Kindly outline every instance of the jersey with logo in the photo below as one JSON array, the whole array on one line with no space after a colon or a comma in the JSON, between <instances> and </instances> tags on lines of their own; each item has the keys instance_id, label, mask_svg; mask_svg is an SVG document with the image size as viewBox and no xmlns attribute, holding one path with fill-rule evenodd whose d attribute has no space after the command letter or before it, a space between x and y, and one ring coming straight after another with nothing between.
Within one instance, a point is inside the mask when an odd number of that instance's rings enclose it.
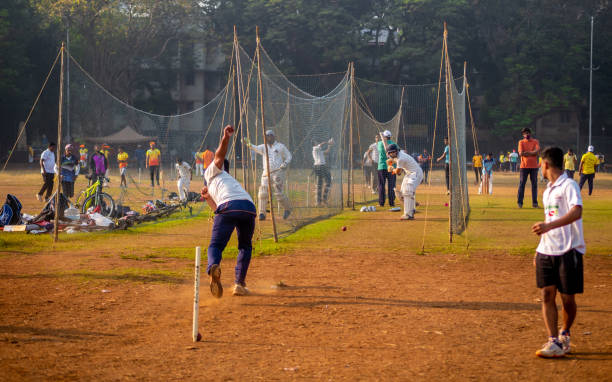
<instances>
[{"instance_id":1,"label":"jersey with logo","mask_svg":"<svg viewBox=\"0 0 612 382\"><path fill-rule=\"evenodd\" d=\"M119 163L119 168L126 168L128 164L128 162L127 162L129 157L127 153L126 152L122 152L117 155L117 159Z\"/></svg>"},{"instance_id":2,"label":"jersey with logo","mask_svg":"<svg viewBox=\"0 0 612 382\"><path fill-rule=\"evenodd\" d=\"M146 154L149 167L150 166L159 166L160 162L160 158L161 154L159 149L155 148L156 149L151 149L147 150Z\"/></svg>"}]
</instances>

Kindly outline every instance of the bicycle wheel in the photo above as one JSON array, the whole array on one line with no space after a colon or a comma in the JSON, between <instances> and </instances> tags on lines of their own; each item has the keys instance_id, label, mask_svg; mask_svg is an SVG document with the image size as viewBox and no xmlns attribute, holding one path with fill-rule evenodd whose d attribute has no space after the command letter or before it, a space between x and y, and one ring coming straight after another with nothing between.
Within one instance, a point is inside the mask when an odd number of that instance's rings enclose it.
<instances>
[{"instance_id":1,"label":"bicycle wheel","mask_svg":"<svg viewBox=\"0 0 612 382\"><path fill-rule=\"evenodd\" d=\"M82 213L86 213L89 206L90 207L94 207L94 210L97 206L101 207L99 213L104 216L108 217L112 217L115 209L115 205L114 201L110 195L105 193L101 193L99 194L94 194L85 199L82 208Z\"/></svg>"}]
</instances>

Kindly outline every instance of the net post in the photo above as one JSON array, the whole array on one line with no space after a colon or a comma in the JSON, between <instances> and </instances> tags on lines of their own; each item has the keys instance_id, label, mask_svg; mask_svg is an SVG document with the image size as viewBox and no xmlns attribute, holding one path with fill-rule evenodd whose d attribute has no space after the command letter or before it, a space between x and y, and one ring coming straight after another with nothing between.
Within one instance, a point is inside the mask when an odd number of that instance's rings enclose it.
<instances>
[{"instance_id":1,"label":"net post","mask_svg":"<svg viewBox=\"0 0 612 382\"><path fill-rule=\"evenodd\" d=\"M256 49L258 73L258 77L260 97L261 115L262 129L263 141L265 152L265 163L267 175L268 189L268 195L270 206L270 213L272 218L274 241L278 243L278 239L274 209L274 205L272 197L272 186L269 160L268 149L265 132L265 117L263 95L263 86L261 73L260 56L260 44L259 29L256 25L256 41L257 45Z\"/></svg>"},{"instance_id":2,"label":"net post","mask_svg":"<svg viewBox=\"0 0 612 382\"><path fill-rule=\"evenodd\" d=\"M198 342L198 333L199 311L199 293L200 279L201 257L201 247L197 246L195 249L195 264L194 287L193 314L192 327L192 336L193 342Z\"/></svg>"},{"instance_id":3,"label":"net post","mask_svg":"<svg viewBox=\"0 0 612 382\"><path fill-rule=\"evenodd\" d=\"M62 41L61 50L61 61L60 78L59 97L58 120L56 155L56 166L58 170L57 177L57 183L55 195L55 209L53 231L54 243L58 241L58 236L59 208L61 188L61 181L60 172L61 168L60 163L61 154L62 122L63 97L64 87L65 43Z\"/></svg>"},{"instance_id":4,"label":"net post","mask_svg":"<svg viewBox=\"0 0 612 382\"><path fill-rule=\"evenodd\" d=\"M349 123L349 159L348 190L347 207L350 206L353 210L355 209L354 200L354 191L353 168L353 103L353 95L354 73L354 66L352 62L349 64L350 68L350 88Z\"/></svg>"},{"instance_id":5,"label":"net post","mask_svg":"<svg viewBox=\"0 0 612 382\"><path fill-rule=\"evenodd\" d=\"M235 24L234 27L234 48L236 64L236 71L237 73L236 78L238 93L238 105L239 115L238 122L240 131L241 141L241 164L243 185L245 189L248 193L249 188L248 181L248 174L245 168L245 150L243 142L244 140L244 131L243 110L244 99L243 98L243 93L244 91L242 83L242 71L240 59L239 54L239 46L238 42L237 29Z\"/></svg>"},{"instance_id":6,"label":"net post","mask_svg":"<svg viewBox=\"0 0 612 382\"><path fill-rule=\"evenodd\" d=\"M237 121L236 114L237 116L236 99L237 95L236 90L236 68L235 64L233 68L232 81L232 95L233 113L233 117L232 126L236 128L236 119ZM237 179L236 170L236 143L238 135L236 133L233 140L233 177Z\"/></svg>"},{"instance_id":7,"label":"net post","mask_svg":"<svg viewBox=\"0 0 612 382\"><path fill-rule=\"evenodd\" d=\"M453 189L452 185L453 173L452 147L450 129L450 104L449 98L451 89L450 82L452 77L449 72L450 68L449 67L450 65L448 57L447 38L448 33L446 23L444 21L444 51L443 53L444 57L445 79L446 101L447 132L447 140L449 148L449 179L448 183L449 199L448 219L449 225L449 243L452 243L453 238L452 225L453 197Z\"/></svg>"}]
</instances>

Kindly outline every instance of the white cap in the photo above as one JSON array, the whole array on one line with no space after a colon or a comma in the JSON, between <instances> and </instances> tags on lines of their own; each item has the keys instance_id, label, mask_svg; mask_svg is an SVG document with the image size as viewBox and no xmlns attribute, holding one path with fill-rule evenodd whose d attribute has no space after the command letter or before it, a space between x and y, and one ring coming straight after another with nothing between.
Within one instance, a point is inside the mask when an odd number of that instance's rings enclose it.
<instances>
[{"instance_id":1,"label":"white cap","mask_svg":"<svg viewBox=\"0 0 612 382\"><path fill-rule=\"evenodd\" d=\"M265 134L266 135L270 135L275 136L274 131L271 129L270 129L266 131Z\"/></svg>"},{"instance_id":2,"label":"white cap","mask_svg":"<svg viewBox=\"0 0 612 382\"><path fill-rule=\"evenodd\" d=\"M587 151L590 152L594 152L594 146L590 145L589 144Z\"/></svg>"},{"instance_id":3,"label":"white cap","mask_svg":"<svg viewBox=\"0 0 612 382\"><path fill-rule=\"evenodd\" d=\"M392 135L392 133L388 130L386 130L382 133L384 137L390 138Z\"/></svg>"}]
</instances>

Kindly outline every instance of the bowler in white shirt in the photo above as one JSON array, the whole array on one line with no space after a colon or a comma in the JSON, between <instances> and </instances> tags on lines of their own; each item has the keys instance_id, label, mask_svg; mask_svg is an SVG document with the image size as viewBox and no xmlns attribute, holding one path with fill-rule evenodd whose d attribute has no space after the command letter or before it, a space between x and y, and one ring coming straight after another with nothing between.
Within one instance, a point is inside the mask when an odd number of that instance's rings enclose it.
<instances>
[{"instance_id":1,"label":"bowler in white shirt","mask_svg":"<svg viewBox=\"0 0 612 382\"><path fill-rule=\"evenodd\" d=\"M236 229L238 241L238 256L235 271L235 278L233 294L240 296L249 294L245 281L251 258L252 248L252 240L255 224L256 209L251 197L244 189L237 180L228 173L229 165L225 159L230 139L234 132L234 128L229 125L224 128L224 135L215 153L214 160L207 168L204 174L206 185L202 189L201 194L215 214L210 243L207 251L208 261L207 272L210 276L210 287L212 295L218 298L222 297L223 289L220 279L221 275L220 263L222 258L222 254L231 236L232 232Z\"/></svg>"}]
</instances>

